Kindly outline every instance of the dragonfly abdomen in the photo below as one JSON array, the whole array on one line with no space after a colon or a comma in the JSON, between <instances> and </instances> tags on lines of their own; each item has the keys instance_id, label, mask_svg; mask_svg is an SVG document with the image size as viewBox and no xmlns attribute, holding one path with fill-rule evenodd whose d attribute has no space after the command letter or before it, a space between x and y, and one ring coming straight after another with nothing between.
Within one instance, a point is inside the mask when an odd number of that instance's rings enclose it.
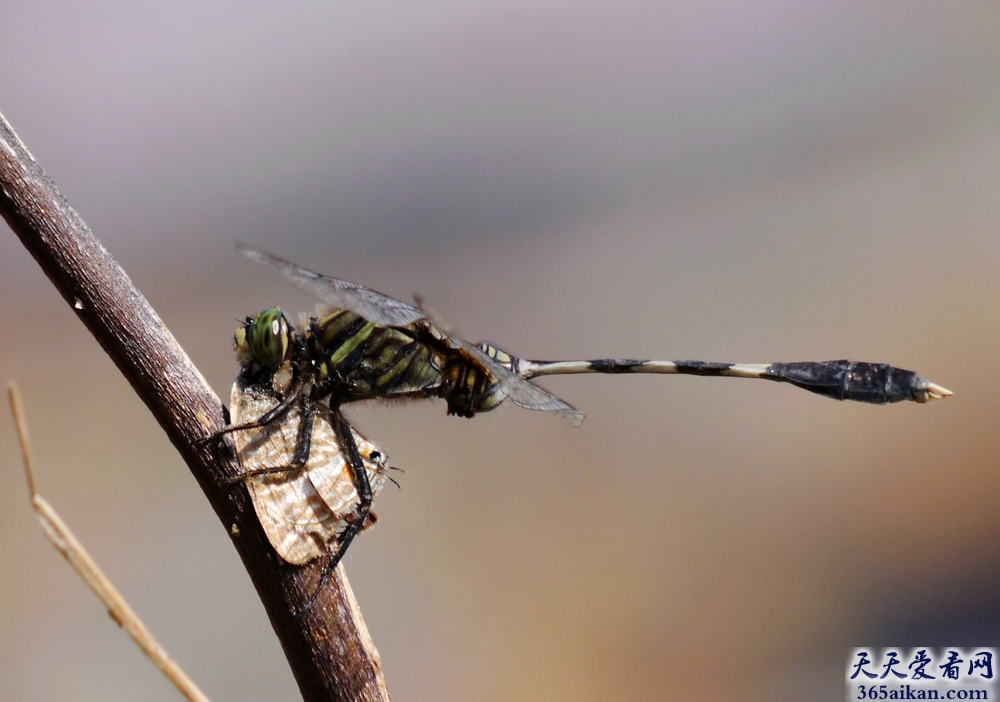
<instances>
[{"instance_id":1,"label":"dragonfly abdomen","mask_svg":"<svg viewBox=\"0 0 1000 702\"><path fill-rule=\"evenodd\" d=\"M781 382L787 382L807 390L833 399L855 401L876 404L884 404L907 400L922 401L926 382L915 373L886 364L855 362L844 360L813 362L775 363L764 366L752 366L740 364L712 363L697 361L676 361L677 373L707 376L733 376L756 377Z\"/></svg>"},{"instance_id":2,"label":"dragonfly abdomen","mask_svg":"<svg viewBox=\"0 0 1000 702\"><path fill-rule=\"evenodd\" d=\"M952 395L950 391L934 384L912 372L891 365L843 360L812 362L757 364L722 363L692 360L666 361L623 359L605 359L582 361L532 361L510 358L511 367L523 377L530 378L545 375L587 373L621 374L626 373L680 374L704 376L756 378L789 383L818 394L838 400L848 400L876 404L885 404L907 400L924 402Z\"/></svg>"},{"instance_id":3,"label":"dragonfly abdomen","mask_svg":"<svg viewBox=\"0 0 1000 702\"><path fill-rule=\"evenodd\" d=\"M505 399L498 386L483 370L464 358L456 357L446 367L444 373L445 384L443 395L448 405L448 414L469 418L478 413L489 411L497 407Z\"/></svg>"},{"instance_id":4,"label":"dragonfly abdomen","mask_svg":"<svg viewBox=\"0 0 1000 702\"><path fill-rule=\"evenodd\" d=\"M926 382L914 372L894 367L888 364L879 364L840 360L824 362L774 363L762 377L774 376L775 380L782 380L816 393L839 400L850 400L875 404L883 404L909 400L923 401Z\"/></svg>"}]
</instances>

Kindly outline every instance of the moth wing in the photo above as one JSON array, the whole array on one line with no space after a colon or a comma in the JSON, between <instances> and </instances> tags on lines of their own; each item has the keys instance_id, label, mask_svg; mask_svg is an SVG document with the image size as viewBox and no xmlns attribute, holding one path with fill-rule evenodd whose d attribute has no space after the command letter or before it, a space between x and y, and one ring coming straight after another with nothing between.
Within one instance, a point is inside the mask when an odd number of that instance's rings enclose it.
<instances>
[{"instance_id":1,"label":"moth wing","mask_svg":"<svg viewBox=\"0 0 1000 702\"><path fill-rule=\"evenodd\" d=\"M298 470L249 477L246 482L255 511L269 541L279 555L290 564L301 565L326 553L328 542L335 538L339 518L330 509L310 481L306 470ZM233 441L240 464L244 471L268 467L288 466L294 453L301 416L293 410L266 427L233 432ZM233 386L230 409L234 424L251 422L275 406L277 401L253 388L241 388L238 380Z\"/></svg>"},{"instance_id":2,"label":"moth wing","mask_svg":"<svg viewBox=\"0 0 1000 702\"><path fill-rule=\"evenodd\" d=\"M341 522L360 502L347 462L345 453L336 441L334 434L325 417L319 417L316 425L324 425L330 437L321 444L317 445L314 426L313 448L308 465L308 477L314 488L333 515L337 516ZM377 496L387 481L387 456L378 448L352 427L352 435L366 471L373 496Z\"/></svg>"}]
</instances>

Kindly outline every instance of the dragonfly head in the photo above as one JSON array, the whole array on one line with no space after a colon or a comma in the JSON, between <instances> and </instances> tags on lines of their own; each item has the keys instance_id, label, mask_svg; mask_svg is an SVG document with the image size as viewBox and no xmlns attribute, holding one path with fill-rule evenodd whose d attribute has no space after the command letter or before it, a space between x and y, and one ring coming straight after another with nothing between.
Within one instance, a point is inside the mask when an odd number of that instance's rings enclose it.
<instances>
[{"instance_id":1,"label":"dragonfly head","mask_svg":"<svg viewBox=\"0 0 1000 702\"><path fill-rule=\"evenodd\" d=\"M242 326L237 329L235 335L235 348L238 360L242 367L256 373L261 371L270 373L276 370L288 354L290 331L290 325L284 313L276 308L270 308L263 311L253 318L248 317Z\"/></svg>"}]
</instances>

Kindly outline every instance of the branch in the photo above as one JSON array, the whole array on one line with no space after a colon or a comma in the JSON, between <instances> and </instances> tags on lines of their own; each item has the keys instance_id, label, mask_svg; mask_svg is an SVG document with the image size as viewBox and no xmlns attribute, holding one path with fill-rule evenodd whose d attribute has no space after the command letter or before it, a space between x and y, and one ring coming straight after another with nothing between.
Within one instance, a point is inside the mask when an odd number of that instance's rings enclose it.
<instances>
[{"instance_id":1,"label":"branch","mask_svg":"<svg viewBox=\"0 0 1000 702\"><path fill-rule=\"evenodd\" d=\"M228 485L222 481L240 472L229 441L196 445L192 442L225 427L225 408L149 304L44 172L0 113L0 213L60 293L77 314L153 414L198 481L231 538L259 594L305 700L388 701L379 660L341 566L303 619L293 617L317 587L324 560L300 568L281 561L271 548L255 514L244 484Z\"/></svg>"}]
</instances>

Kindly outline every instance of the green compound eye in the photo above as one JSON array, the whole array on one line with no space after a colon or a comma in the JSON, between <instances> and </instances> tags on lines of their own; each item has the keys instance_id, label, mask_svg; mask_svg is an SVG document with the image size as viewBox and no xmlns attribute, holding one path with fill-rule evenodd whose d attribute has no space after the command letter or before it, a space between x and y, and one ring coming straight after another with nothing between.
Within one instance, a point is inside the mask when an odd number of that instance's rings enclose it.
<instances>
[{"instance_id":1,"label":"green compound eye","mask_svg":"<svg viewBox=\"0 0 1000 702\"><path fill-rule=\"evenodd\" d=\"M277 308L270 308L260 313L250 322L236 331L236 352L241 365L248 366L253 360L268 370L275 370L284 359L289 345L289 326L286 316Z\"/></svg>"}]
</instances>

